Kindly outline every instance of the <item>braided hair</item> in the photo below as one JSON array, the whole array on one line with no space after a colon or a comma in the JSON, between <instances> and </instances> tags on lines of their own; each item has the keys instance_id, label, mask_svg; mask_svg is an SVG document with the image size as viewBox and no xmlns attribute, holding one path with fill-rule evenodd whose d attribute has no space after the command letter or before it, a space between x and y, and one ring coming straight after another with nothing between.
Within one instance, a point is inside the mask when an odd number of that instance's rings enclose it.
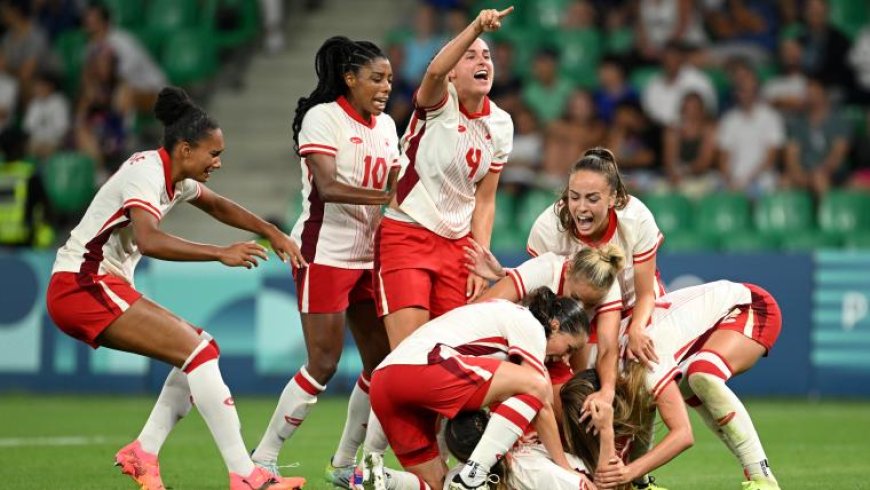
<instances>
[{"instance_id":1,"label":"braided hair","mask_svg":"<svg viewBox=\"0 0 870 490\"><path fill-rule=\"evenodd\" d=\"M299 97L292 126L295 153L299 154L299 143L298 139L304 117L310 108L318 104L332 102L342 95L346 95L348 88L344 80L344 75L349 72L358 73L360 68L370 63L377 58L387 58L382 50L375 44L367 41L355 41L343 36L335 36L326 40L316 53L315 62L315 69L318 80L316 87L307 97Z\"/></svg>"}]
</instances>

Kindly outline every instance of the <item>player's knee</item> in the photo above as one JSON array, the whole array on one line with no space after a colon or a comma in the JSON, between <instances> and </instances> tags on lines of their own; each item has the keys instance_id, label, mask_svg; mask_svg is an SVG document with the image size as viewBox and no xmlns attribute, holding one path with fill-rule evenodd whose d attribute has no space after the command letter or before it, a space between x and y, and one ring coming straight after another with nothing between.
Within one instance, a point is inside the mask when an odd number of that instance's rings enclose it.
<instances>
[{"instance_id":1,"label":"player's knee","mask_svg":"<svg viewBox=\"0 0 870 490\"><path fill-rule=\"evenodd\" d=\"M545 400L552 397L552 387L545 377L538 374L531 376L528 382L524 384L524 388L523 393L526 394L531 395L540 400Z\"/></svg>"},{"instance_id":2,"label":"player's knee","mask_svg":"<svg viewBox=\"0 0 870 490\"><path fill-rule=\"evenodd\" d=\"M341 352L331 352L324 350L320 350L312 353L307 362L307 368L310 375L323 385L333 377L337 370Z\"/></svg>"},{"instance_id":3,"label":"player's knee","mask_svg":"<svg viewBox=\"0 0 870 490\"><path fill-rule=\"evenodd\" d=\"M218 350L207 340L202 340L197 346L189 355L187 359L182 366L182 371L188 374L202 365L218 358Z\"/></svg>"}]
</instances>

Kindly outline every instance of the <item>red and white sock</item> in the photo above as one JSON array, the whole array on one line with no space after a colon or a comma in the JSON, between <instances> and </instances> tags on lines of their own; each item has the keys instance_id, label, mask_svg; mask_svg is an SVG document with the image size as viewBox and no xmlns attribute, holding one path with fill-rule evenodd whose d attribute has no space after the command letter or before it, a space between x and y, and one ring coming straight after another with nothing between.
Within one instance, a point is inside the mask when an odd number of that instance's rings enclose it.
<instances>
[{"instance_id":1,"label":"red and white sock","mask_svg":"<svg viewBox=\"0 0 870 490\"><path fill-rule=\"evenodd\" d=\"M769 466L757 432L745 407L733 391L725 383L732 375L732 371L723 358L713 351L702 350L685 361L685 381L694 396L688 396L686 402L696 410L708 426L726 445L738 459L743 467L747 479L764 479L772 481L776 480Z\"/></svg>"},{"instance_id":2,"label":"red and white sock","mask_svg":"<svg viewBox=\"0 0 870 490\"><path fill-rule=\"evenodd\" d=\"M240 423L230 391L223 381L218 365L218 350L204 339L190 356L183 366L182 371L186 373L193 401L210 430L227 467L230 472L248 476L254 468L241 436Z\"/></svg>"},{"instance_id":3,"label":"red and white sock","mask_svg":"<svg viewBox=\"0 0 870 490\"><path fill-rule=\"evenodd\" d=\"M476 486L486 480L490 469L501 457L507 453L535 417L542 407L542 403L537 397L527 394L510 397L498 406L492 413L486 428L480 440L460 473L460 477L469 485Z\"/></svg>"},{"instance_id":4,"label":"red and white sock","mask_svg":"<svg viewBox=\"0 0 870 490\"><path fill-rule=\"evenodd\" d=\"M326 386L320 385L308 372L304 365L286 385L279 399L278 405L260 442L253 453L252 458L257 461L272 462L276 461L281 448L285 440L291 437L295 431L303 422L311 408L317 401L317 395L324 390Z\"/></svg>"},{"instance_id":5,"label":"red and white sock","mask_svg":"<svg viewBox=\"0 0 870 490\"><path fill-rule=\"evenodd\" d=\"M413 473L387 468L385 468L385 473L388 477L389 487L392 490L432 490L430 486L421 478Z\"/></svg>"},{"instance_id":6,"label":"red and white sock","mask_svg":"<svg viewBox=\"0 0 870 490\"><path fill-rule=\"evenodd\" d=\"M363 448L365 454L375 453L380 454L384 454L389 446L389 444L384 431L374 411L371 411L369 416Z\"/></svg>"},{"instance_id":7,"label":"red and white sock","mask_svg":"<svg viewBox=\"0 0 870 490\"><path fill-rule=\"evenodd\" d=\"M370 379L362 372L350 396L347 413L347 417L343 432L336 451L331 462L333 466L338 467L355 465L357 452L366 437L366 430L371 410L369 391Z\"/></svg>"},{"instance_id":8,"label":"red and white sock","mask_svg":"<svg viewBox=\"0 0 870 490\"><path fill-rule=\"evenodd\" d=\"M178 422L189 413L192 406L190 389L188 383L186 374L178 368L173 368L166 379L160 394L140 434L137 438L142 448L148 453L157 454L171 431ZM206 340L219 352L219 348L211 335L201 329L197 329L200 340Z\"/></svg>"}]
</instances>

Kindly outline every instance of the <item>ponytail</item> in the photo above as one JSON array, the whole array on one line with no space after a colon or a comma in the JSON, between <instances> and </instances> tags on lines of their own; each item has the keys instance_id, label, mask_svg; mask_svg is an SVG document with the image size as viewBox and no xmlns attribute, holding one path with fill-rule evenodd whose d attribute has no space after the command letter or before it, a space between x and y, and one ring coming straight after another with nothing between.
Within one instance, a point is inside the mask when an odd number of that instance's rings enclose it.
<instances>
[{"instance_id":1,"label":"ponytail","mask_svg":"<svg viewBox=\"0 0 870 490\"><path fill-rule=\"evenodd\" d=\"M555 319L559 322L559 331L570 334L589 334L589 320L581 305L572 299L558 296L547 287L539 287L526 296L524 303L537 320L543 325L546 337L549 338L552 332L550 322Z\"/></svg>"},{"instance_id":2,"label":"ponytail","mask_svg":"<svg viewBox=\"0 0 870 490\"><path fill-rule=\"evenodd\" d=\"M211 131L218 128L217 122L210 117L205 111L194 103L183 89L169 86L162 89L158 95L154 108L155 117L164 125L163 146L170 153L179 141L186 141L194 146L198 141Z\"/></svg>"},{"instance_id":3,"label":"ponytail","mask_svg":"<svg viewBox=\"0 0 870 490\"><path fill-rule=\"evenodd\" d=\"M628 194L619 171L615 156L610 150L602 147L596 147L586 151L581 159L574 164L569 176L581 170L588 170L604 175L611 189L616 192L615 209L622 210L628 202ZM568 208L568 185L566 185L554 208L559 218L560 225L565 232L573 233L574 227L574 222Z\"/></svg>"},{"instance_id":4,"label":"ponytail","mask_svg":"<svg viewBox=\"0 0 870 490\"><path fill-rule=\"evenodd\" d=\"M376 44L366 41L353 41L343 36L335 36L326 40L317 51L315 58L315 71L318 79L316 88L306 97L302 97L298 100L292 125L294 149L298 156L299 148L299 135L304 117L310 108L318 104L332 102L347 93L348 89L343 76L349 72L357 73L361 67L378 58L386 58L386 56Z\"/></svg>"},{"instance_id":5,"label":"ponytail","mask_svg":"<svg viewBox=\"0 0 870 490\"><path fill-rule=\"evenodd\" d=\"M597 248L585 248L576 253L570 260L570 279L579 280L589 283L595 289L604 293L612 286L619 272L624 268L625 256L620 247L615 244L609 243Z\"/></svg>"}]
</instances>

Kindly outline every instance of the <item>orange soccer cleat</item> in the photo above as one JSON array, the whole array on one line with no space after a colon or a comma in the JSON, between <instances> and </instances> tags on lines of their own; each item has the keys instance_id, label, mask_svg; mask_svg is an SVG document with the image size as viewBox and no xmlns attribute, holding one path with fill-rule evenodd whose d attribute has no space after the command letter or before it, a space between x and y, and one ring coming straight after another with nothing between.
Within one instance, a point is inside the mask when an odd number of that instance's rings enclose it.
<instances>
[{"instance_id":1,"label":"orange soccer cleat","mask_svg":"<svg viewBox=\"0 0 870 490\"><path fill-rule=\"evenodd\" d=\"M262 467L255 467L254 471L249 476L243 477L235 473L230 473L230 490L301 490L305 483L305 479L300 477L280 477L270 473Z\"/></svg>"},{"instance_id":2,"label":"orange soccer cleat","mask_svg":"<svg viewBox=\"0 0 870 490\"><path fill-rule=\"evenodd\" d=\"M138 440L135 440L119 450L115 456L115 465L120 467L122 473L131 477L137 484L141 490L165 490L160 474L159 465L157 455L145 452L142 448Z\"/></svg>"}]
</instances>

